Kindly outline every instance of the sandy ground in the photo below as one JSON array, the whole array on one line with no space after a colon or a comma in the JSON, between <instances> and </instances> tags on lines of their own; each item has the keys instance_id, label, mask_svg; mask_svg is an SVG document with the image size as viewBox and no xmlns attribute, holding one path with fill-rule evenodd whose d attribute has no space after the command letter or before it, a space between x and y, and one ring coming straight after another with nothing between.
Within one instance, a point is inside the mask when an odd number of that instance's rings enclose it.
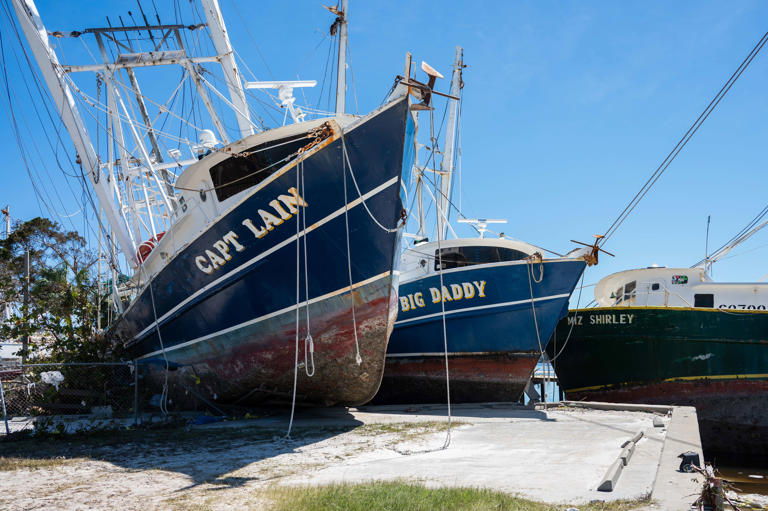
<instances>
[{"instance_id":1,"label":"sandy ground","mask_svg":"<svg viewBox=\"0 0 768 511\"><path fill-rule=\"evenodd\" d=\"M185 436L171 434L148 442L136 442L110 447L95 447L86 453L74 441L59 465L47 467L0 472L0 510L65 509L257 509L267 507L265 489L276 484L293 485L395 479L421 482L429 486L448 485L488 487L542 501L578 503L596 499L641 498L652 490L665 430L652 427L653 414L586 410L530 411L508 406L469 406L456 409L450 447L443 450L445 417L440 407L400 410L305 412L298 418L293 439L284 439L285 417L199 426ZM623 472L616 492L609 494L595 491L602 475L621 450L620 444L641 429L646 433L629 465ZM42 451L32 456L46 457Z\"/></svg>"}]
</instances>

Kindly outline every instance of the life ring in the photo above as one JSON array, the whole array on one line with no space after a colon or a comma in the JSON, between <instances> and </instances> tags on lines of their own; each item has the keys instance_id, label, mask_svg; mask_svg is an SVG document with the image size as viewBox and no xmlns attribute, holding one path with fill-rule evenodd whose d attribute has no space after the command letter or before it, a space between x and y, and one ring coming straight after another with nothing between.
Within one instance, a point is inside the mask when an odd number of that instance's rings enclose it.
<instances>
[{"instance_id":1,"label":"life ring","mask_svg":"<svg viewBox=\"0 0 768 511\"><path fill-rule=\"evenodd\" d=\"M157 234L157 235L149 239L140 244L137 251L136 256L140 264L144 262L148 257L152 251L163 237L165 233L164 231Z\"/></svg>"}]
</instances>

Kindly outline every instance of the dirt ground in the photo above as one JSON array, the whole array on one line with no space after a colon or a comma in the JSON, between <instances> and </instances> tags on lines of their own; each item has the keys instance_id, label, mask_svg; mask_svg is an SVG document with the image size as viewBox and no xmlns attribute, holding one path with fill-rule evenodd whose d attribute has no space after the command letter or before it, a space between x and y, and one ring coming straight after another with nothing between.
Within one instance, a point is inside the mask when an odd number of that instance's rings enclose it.
<instances>
[{"instance_id":1,"label":"dirt ground","mask_svg":"<svg viewBox=\"0 0 768 511\"><path fill-rule=\"evenodd\" d=\"M132 510L167 509L264 509L269 507L267 488L288 476L307 473L364 453L371 454L396 448L414 449L431 443L439 445L443 436L439 431L444 425L434 423L356 426L298 427L289 439L284 439L285 428L268 428L252 426L243 422L214 428L155 430L144 435L132 434L124 442L100 435L94 438L82 437L37 442L38 449L31 450L30 441L0 444L0 456L6 457L0 475L0 510L73 510L96 509Z\"/></svg>"}]
</instances>

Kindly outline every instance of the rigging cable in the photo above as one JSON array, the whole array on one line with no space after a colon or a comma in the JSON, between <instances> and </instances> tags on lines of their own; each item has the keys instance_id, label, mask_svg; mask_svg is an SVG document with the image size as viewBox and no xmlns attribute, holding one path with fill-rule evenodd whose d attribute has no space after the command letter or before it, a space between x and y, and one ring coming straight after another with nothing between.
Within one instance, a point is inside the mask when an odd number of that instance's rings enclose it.
<instances>
[{"instance_id":1,"label":"rigging cable","mask_svg":"<svg viewBox=\"0 0 768 511\"><path fill-rule=\"evenodd\" d=\"M760 39L747 56L722 87L700 115L657 168L638 192L626 206L605 232L596 242L597 246L603 246L622 224L674 160L729 91L733 85L747 68L768 41L768 31Z\"/></svg>"}]
</instances>

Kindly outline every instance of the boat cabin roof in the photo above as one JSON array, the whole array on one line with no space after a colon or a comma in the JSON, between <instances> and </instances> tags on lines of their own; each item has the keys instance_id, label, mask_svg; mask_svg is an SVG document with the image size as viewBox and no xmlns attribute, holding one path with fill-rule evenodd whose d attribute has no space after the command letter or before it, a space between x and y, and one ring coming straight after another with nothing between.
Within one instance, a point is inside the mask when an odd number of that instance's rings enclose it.
<instances>
[{"instance_id":1,"label":"boat cabin roof","mask_svg":"<svg viewBox=\"0 0 768 511\"><path fill-rule=\"evenodd\" d=\"M756 296L768 293L768 282L714 282L702 267L672 268L653 266L651 267L628 270L615 273L601 279L594 288L595 299L600 306L629 305L641 305L649 300L632 301L644 294L656 294L665 293L672 296L662 303L669 306L694 306L696 295L717 294L732 296Z\"/></svg>"}]
</instances>

